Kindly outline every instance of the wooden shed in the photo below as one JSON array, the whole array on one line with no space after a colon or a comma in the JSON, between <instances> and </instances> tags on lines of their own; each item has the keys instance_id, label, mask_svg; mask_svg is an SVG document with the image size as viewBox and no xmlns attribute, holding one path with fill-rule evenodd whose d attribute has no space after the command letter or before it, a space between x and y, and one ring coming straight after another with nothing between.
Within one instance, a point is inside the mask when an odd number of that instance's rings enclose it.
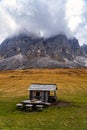
<instances>
[{"instance_id":1,"label":"wooden shed","mask_svg":"<svg viewBox=\"0 0 87 130\"><path fill-rule=\"evenodd\" d=\"M55 102L57 98L56 93L57 88L56 84L31 84L28 89L30 91L29 94L30 94L29 97L30 100L35 100L33 99L41 100L43 102Z\"/></svg>"}]
</instances>

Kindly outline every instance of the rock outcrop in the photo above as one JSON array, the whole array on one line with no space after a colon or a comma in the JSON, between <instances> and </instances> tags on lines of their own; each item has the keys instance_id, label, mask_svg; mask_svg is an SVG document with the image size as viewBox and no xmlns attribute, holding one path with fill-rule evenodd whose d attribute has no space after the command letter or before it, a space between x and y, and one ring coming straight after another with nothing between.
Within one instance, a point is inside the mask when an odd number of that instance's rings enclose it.
<instances>
[{"instance_id":1,"label":"rock outcrop","mask_svg":"<svg viewBox=\"0 0 87 130\"><path fill-rule=\"evenodd\" d=\"M86 53L82 47L81 48L78 41L76 38L70 39L69 39L64 35L57 35L53 37L47 38L46 39L32 34L26 34L22 33L22 34L4 40L0 46L0 70L14 69L18 69L35 68L45 68L70 67L68 68L77 67L87 67L87 60ZM81 60L81 56L84 60L83 62L83 60L79 61L80 58Z\"/></svg>"}]
</instances>

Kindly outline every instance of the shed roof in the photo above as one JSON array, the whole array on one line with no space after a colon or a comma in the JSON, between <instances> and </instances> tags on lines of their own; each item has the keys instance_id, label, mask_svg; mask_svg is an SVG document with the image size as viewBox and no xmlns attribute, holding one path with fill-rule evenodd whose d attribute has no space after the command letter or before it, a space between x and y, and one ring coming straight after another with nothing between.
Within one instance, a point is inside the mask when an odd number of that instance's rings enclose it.
<instances>
[{"instance_id":1,"label":"shed roof","mask_svg":"<svg viewBox=\"0 0 87 130\"><path fill-rule=\"evenodd\" d=\"M27 89L30 90L38 90L41 91L39 90L44 91L55 91L57 89L56 84L31 84L29 88Z\"/></svg>"}]
</instances>

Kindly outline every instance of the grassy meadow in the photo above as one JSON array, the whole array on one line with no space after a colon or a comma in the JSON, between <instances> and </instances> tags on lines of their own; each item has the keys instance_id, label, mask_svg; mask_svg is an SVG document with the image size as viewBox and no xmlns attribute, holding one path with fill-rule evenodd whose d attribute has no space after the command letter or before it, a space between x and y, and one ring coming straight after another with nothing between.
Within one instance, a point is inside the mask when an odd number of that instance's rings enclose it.
<instances>
[{"instance_id":1,"label":"grassy meadow","mask_svg":"<svg viewBox=\"0 0 87 130\"><path fill-rule=\"evenodd\" d=\"M0 130L87 130L87 69L32 69L28 70L24 70L6 71L1 71L0 74ZM24 112L16 110L16 104L23 100L28 99L29 91L28 93L28 88L31 83L48 83L57 84L58 88L57 93L58 100L61 101L69 102L70 104L66 106L59 106L61 107L56 106L52 106L46 109L45 109L41 112Z\"/></svg>"}]
</instances>

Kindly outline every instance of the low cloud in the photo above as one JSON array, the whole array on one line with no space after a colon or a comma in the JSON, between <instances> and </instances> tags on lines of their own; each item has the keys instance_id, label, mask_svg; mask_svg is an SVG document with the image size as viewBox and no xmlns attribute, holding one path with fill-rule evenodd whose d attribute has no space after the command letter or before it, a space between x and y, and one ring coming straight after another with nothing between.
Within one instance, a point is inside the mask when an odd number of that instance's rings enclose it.
<instances>
[{"instance_id":1,"label":"low cloud","mask_svg":"<svg viewBox=\"0 0 87 130\"><path fill-rule=\"evenodd\" d=\"M85 3L83 0L77 0L78 4L75 1L75 0L53 0L25 0L27 1L21 0L1 0L0 3L0 42L4 40L5 38L21 31L22 30L27 30L27 31L35 33L45 37L47 37L62 33L63 34L68 35L66 36L71 37L74 35L78 37L76 38L80 38L80 36L85 39L85 34L84 36L85 31L84 30L82 34L77 32L79 32L79 26L81 29L81 25L83 25L83 16L85 19L86 13L86 7L83 12L83 8L84 7ZM77 7L77 10L73 10L74 8L76 9ZM78 7L76 6L75 8L75 5L78 5ZM72 6L72 10L70 10L71 8ZM74 1L75 3L72 2Z\"/></svg>"}]
</instances>

